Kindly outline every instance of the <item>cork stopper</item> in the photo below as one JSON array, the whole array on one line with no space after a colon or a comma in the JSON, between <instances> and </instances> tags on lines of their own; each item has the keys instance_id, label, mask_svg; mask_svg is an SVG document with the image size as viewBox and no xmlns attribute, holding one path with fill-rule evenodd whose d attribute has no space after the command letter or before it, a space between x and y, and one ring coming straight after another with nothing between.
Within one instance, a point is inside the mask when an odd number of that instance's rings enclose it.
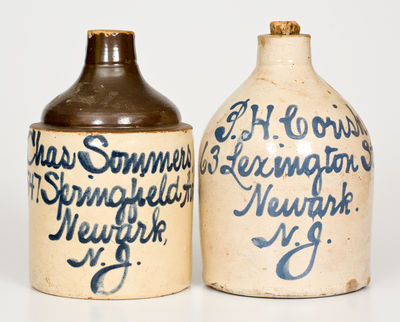
<instances>
[{"instance_id":1,"label":"cork stopper","mask_svg":"<svg viewBox=\"0 0 400 322\"><path fill-rule=\"evenodd\" d=\"M274 21L270 23L270 31L271 35L286 35L284 36L291 35L298 35L300 32L300 25L295 21Z\"/></svg>"}]
</instances>

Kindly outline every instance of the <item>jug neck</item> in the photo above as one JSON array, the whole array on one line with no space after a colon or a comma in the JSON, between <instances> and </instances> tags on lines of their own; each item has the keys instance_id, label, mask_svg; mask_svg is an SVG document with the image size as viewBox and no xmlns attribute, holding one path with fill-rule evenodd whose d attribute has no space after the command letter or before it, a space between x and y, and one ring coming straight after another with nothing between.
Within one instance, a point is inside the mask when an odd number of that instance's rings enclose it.
<instances>
[{"instance_id":1,"label":"jug neck","mask_svg":"<svg viewBox=\"0 0 400 322\"><path fill-rule=\"evenodd\" d=\"M286 67L293 68L297 67L304 68L312 68L310 48L310 36L308 35L298 34L300 35L260 35L258 38L258 45L257 66L258 68L267 67Z\"/></svg>"},{"instance_id":2,"label":"jug neck","mask_svg":"<svg viewBox=\"0 0 400 322\"><path fill-rule=\"evenodd\" d=\"M141 76L139 69L136 63L136 57L134 43L134 33L131 31L109 30L88 30L87 48L84 68L77 82L89 82L93 83L100 82L113 82L115 87L120 87L125 83L131 83L130 85L137 87L142 87L144 81Z\"/></svg>"},{"instance_id":3,"label":"jug neck","mask_svg":"<svg viewBox=\"0 0 400 322\"><path fill-rule=\"evenodd\" d=\"M87 49L85 63L87 65L92 65L101 66L114 65L128 66L136 64L136 58L134 46L134 33L130 31L108 30L92 30L88 32L88 36Z\"/></svg>"}]
</instances>

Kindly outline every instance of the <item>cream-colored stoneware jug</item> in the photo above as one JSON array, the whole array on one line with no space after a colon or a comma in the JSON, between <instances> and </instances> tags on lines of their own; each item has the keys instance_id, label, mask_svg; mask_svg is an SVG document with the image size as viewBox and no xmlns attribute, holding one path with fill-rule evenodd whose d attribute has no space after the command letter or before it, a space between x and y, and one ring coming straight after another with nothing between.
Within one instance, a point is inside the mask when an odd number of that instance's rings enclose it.
<instances>
[{"instance_id":1,"label":"cream-colored stoneware jug","mask_svg":"<svg viewBox=\"0 0 400 322\"><path fill-rule=\"evenodd\" d=\"M200 216L203 262L203 278L207 284L219 290L242 295L265 297L318 297L351 292L366 286L370 281L370 233L373 189L373 161L371 141L365 126L353 108L330 86L315 73L311 63L310 35L299 34L300 27L294 22L273 22L271 26L271 34L258 36L258 55L256 68L243 85L230 96L212 118L205 131L200 150Z\"/></svg>"},{"instance_id":2,"label":"cream-colored stoneware jug","mask_svg":"<svg viewBox=\"0 0 400 322\"><path fill-rule=\"evenodd\" d=\"M86 62L80 78L70 89L55 98L45 109L41 123L31 124L28 141L28 176L30 219L30 271L32 287L44 292L67 297L105 299L124 299L154 297L178 292L190 285L191 269L192 196L193 186L193 145L190 125L180 122L180 114L172 103L149 86L140 75L136 61L133 32L98 30L89 32Z\"/></svg>"}]
</instances>

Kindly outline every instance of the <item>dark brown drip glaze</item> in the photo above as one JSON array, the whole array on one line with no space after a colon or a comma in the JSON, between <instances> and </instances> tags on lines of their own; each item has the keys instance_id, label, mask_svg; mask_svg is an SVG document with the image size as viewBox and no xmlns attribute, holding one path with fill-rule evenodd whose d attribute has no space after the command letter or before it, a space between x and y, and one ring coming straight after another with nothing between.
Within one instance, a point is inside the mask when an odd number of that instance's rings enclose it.
<instances>
[{"instance_id":1,"label":"dark brown drip glaze","mask_svg":"<svg viewBox=\"0 0 400 322\"><path fill-rule=\"evenodd\" d=\"M65 92L58 96L47 105L42 115L42 122L48 126L80 128L126 128L172 127L179 124L181 119L179 112L174 104L147 84L141 75L137 65L134 44L134 33L127 31L118 31L97 30L88 32L88 43L85 64L79 79Z\"/></svg>"}]
</instances>

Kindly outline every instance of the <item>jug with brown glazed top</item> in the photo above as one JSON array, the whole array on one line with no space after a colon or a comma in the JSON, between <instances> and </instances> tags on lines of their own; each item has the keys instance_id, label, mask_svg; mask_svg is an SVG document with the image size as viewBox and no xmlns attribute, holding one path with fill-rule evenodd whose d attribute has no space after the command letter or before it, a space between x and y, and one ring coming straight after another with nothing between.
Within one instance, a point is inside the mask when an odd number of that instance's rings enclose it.
<instances>
[{"instance_id":1,"label":"jug with brown glazed top","mask_svg":"<svg viewBox=\"0 0 400 322\"><path fill-rule=\"evenodd\" d=\"M203 277L207 284L219 290L242 295L265 297L318 297L351 292L366 286L370 280L370 234L373 186L373 156L371 142L365 126L353 108L330 86L315 73L311 63L310 36L299 33L300 27L296 22L272 22L271 34L258 36L258 55L256 68L242 86L231 95L213 117L205 131L200 150L200 220L204 266Z\"/></svg>"},{"instance_id":2,"label":"jug with brown glazed top","mask_svg":"<svg viewBox=\"0 0 400 322\"><path fill-rule=\"evenodd\" d=\"M88 32L88 42L85 66L77 82L68 90L54 99L44 110L41 123L31 124L28 141L28 174L30 221L30 273L32 286L43 292L67 297L105 299L122 299L155 297L179 292L189 286L191 277L191 250L193 171L194 158L191 126L181 122L179 111L169 100L149 86L141 76L136 62L133 31L94 30Z\"/></svg>"}]
</instances>

